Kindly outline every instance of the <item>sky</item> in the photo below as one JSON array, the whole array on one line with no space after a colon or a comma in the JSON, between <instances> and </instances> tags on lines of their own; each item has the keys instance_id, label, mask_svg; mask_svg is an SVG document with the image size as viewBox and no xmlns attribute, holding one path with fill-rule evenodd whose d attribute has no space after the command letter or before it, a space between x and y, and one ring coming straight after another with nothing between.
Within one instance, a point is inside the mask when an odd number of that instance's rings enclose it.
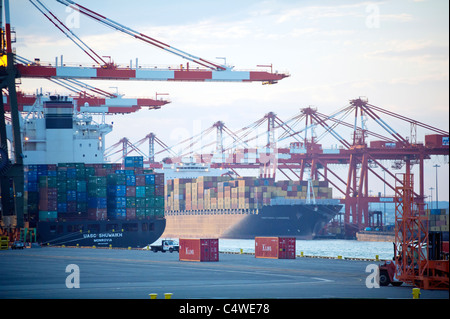
<instances>
[{"instance_id":1,"label":"sky","mask_svg":"<svg viewBox=\"0 0 450 319\"><path fill-rule=\"evenodd\" d=\"M178 48L211 61L223 63L222 57L237 69L257 69L256 65L273 64L273 69L291 74L276 85L262 85L258 83L217 83L90 81L89 84L114 92L118 91L128 97L154 97L156 93L167 93L171 103L158 110L142 110L134 114L107 117L107 122L114 122L114 131L107 135L106 143L110 146L125 136L134 143L152 131L169 146L202 131L220 119L232 130L237 130L259 119L269 112L274 112L284 121L299 114L301 108L312 106L322 113L330 114L349 104L349 100L364 96L371 104L445 130L449 131L449 1L439 0L406 0L384 1L329 0L317 1L289 0L165 1L78 0L79 3L109 18ZM78 17L54 0L42 0L60 19L73 24L72 30L100 55L109 56L118 64L126 65L138 58L140 65L178 65L186 61L99 24L84 16ZM91 63L90 59L71 42L26 0L12 0L11 5L11 22L17 33L16 52L29 60L36 58L54 63L56 57L63 55L66 63ZM427 160L425 188L428 195L436 180L434 165L439 164L439 200L449 200L448 155ZM31 93L42 86L44 92L65 93L64 89L44 80L22 79L21 89ZM402 136L411 136L409 123L392 120L391 124ZM321 142L326 149L337 145L337 140L326 138ZM372 121L366 121L369 130L379 131L378 125ZM417 140L424 142L424 135L430 133L419 128ZM384 190L374 185L373 193ZM344 138L350 138L350 132L342 132Z\"/></svg>"}]
</instances>

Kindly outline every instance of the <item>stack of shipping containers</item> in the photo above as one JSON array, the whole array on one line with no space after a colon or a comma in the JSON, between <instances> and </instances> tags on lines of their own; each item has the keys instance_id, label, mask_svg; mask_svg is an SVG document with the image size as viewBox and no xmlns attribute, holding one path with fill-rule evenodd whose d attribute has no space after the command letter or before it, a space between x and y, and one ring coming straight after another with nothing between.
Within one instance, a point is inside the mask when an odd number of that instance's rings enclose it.
<instances>
[{"instance_id":1,"label":"stack of shipping containers","mask_svg":"<svg viewBox=\"0 0 450 319\"><path fill-rule=\"evenodd\" d=\"M164 216L164 178L163 174L153 173L154 172L143 168L143 158L139 156L134 157L125 157L124 170L117 171L113 174L108 175L108 210L109 218L114 219L137 219L160 218Z\"/></svg>"},{"instance_id":2,"label":"stack of shipping containers","mask_svg":"<svg viewBox=\"0 0 450 319\"><path fill-rule=\"evenodd\" d=\"M429 231L444 232L449 232L449 210L447 209L429 209L428 211L429 225Z\"/></svg>"},{"instance_id":3,"label":"stack of shipping containers","mask_svg":"<svg viewBox=\"0 0 450 319\"><path fill-rule=\"evenodd\" d=\"M50 221L58 218L67 220L76 219L102 220L111 219L141 219L160 218L164 217L164 175L155 173L151 170L143 168L142 157L126 157L125 162L125 169L121 170L121 164L102 164L62 163L55 165L26 165L25 170L25 186L26 212L33 221Z\"/></svg>"},{"instance_id":4,"label":"stack of shipping containers","mask_svg":"<svg viewBox=\"0 0 450 319\"><path fill-rule=\"evenodd\" d=\"M167 181L165 194L166 196L166 211L196 210L233 209L256 209L260 208L264 205L279 204L290 204L289 200L307 199L307 194L308 182L304 181L274 181L273 179L249 177L245 177L233 180L228 177L211 177L203 176L196 179L176 179ZM312 190L316 199L332 199L332 190L326 181L312 181Z\"/></svg>"}]
</instances>

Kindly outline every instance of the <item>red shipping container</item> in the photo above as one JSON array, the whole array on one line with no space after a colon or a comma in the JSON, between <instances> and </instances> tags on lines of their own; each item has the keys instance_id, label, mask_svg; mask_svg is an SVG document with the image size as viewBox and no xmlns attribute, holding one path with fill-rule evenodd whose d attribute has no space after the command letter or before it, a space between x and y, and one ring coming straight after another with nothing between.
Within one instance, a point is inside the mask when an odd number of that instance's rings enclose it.
<instances>
[{"instance_id":1,"label":"red shipping container","mask_svg":"<svg viewBox=\"0 0 450 319\"><path fill-rule=\"evenodd\" d=\"M449 241L443 241L442 244L442 251L446 253L449 253Z\"/></svg>"},{"instance_id":2,"label":"red shipping container","mask_svg":"<svg viewBox=\"0 0 450 319\"><path fill-rule=\"evenodd\" d=\"M126 208L126 218L129 219L135 219L136 217L136 208Z\"/></svg>"},{"instance_id":3,"label":"red shipping container","mask_svg":"<svg viewBox=\"0 0 450 319\"><path fill-rule=\"evenodd\" d=\"M255 257L258 258L288 259L295 259L296 241L294 237L255 237Z\"/></svg>"},{"instance_id":4,"label":"red shipping container","mask_svg":"<svg viewBox=\"0 0 450 319\"><path fill-rule=\"evenodd\" d=\"M179 246L179 260L184 261L219 261L219 243L218 239L180 239Z\"/></svg>"},{"instance_id":5,"label":"red shipping container","mask_svg":"<svg viewBox=\"0 0 450 319\"><path fill-rule=\"evenodd\" d=\"M129 197L135 197L136 195L136 186L126 186L126 196Z\"/></svg>"},{"instance_id":6,"label":"red shipping container","mask_svg":"<svg viewBox=\"0 0 450 319\"><path fill-rule=\"evenodd\" d=\"M136 186L143 186L147 185L145 183L145 175L136 175Z\"/></svg>"},{"instance_id":7,"label":"red shipping container","mask_svg":"<svg viewBox=\"0 0 450 319\"><path fill-rule=\"evenodd\" d=\"M449 146L449 136L447 135L436 134L432 134L430 135L426 135L425 138L425 146L428 147L440 147L445 146L443 147Z\"/></svg>"}]
</instances>

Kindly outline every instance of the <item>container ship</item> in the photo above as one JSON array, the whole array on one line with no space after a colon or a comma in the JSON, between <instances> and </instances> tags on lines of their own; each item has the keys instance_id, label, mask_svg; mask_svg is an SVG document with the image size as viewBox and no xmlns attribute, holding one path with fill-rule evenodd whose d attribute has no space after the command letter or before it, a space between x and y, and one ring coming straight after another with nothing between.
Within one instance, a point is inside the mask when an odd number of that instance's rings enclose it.
<instances>
[{"instance_id":1,"label":"container ship","mask_svg":"<svg viewBox=\"0 0 450 319\"><path fill-rule=\"evenodd\" d=\"M249 177L234 179L227 177L202 176L195 179L175 179L167 181L165 186L166 220L166 227L163 237L179 237L188 238L201 237L247 239L251 239L257 236L288 236L300 239L313 239L319 232L340 210L342 206L339 201L332 199L332 190L325 181L277 181L273 179ZM313 199L309 198L308 194L312 195Z\"/></svg>"},{"instance_id":2,"label":"container ship","mask_svg":"<svg viewBox=\"0 0 450 319\"><path fill-rule=\"evenodd\" d=\"M21 121L23 146L25 180L25 216L29 228L37 228L36 242L46 245L129 247L144 247L156 241L164 231L166 222L164 216L164 174L143 168L143 157L126 157L123 164L105 163L104 153L105 149L104 140L105 135L112 131L112 125L104 123L96 123L89 112L79 112L71 99L67 97L52 96L43 98L42 105L36 104Z\"/></svg>"}]
</instances>

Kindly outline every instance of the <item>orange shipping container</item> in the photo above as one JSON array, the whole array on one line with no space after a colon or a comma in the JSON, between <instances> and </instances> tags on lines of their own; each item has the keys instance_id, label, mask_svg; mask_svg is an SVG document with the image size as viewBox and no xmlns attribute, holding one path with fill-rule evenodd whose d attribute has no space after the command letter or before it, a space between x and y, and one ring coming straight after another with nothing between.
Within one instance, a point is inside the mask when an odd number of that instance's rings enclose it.
<instances>
[{"instance_id":1,"label":"orange shipping container","mask_svg":"<svg viewBox=\"0 0 450 319\"><path fill-rule=\"evenodd\" d=\"M184 261L219 261L219 239L180 239L179 256L179 260Z\"/></svg>"},{"instance_id":2,"label":"orange shipping container","mask_svg":"<svg viewBox=\"0 0 450 319\"><path fill-rule=\"evenodd\" d=\"M285 259L295 259L296 242L294 237L255 237L255 258L262 258Z\"/></svg>"}]
</instances>

